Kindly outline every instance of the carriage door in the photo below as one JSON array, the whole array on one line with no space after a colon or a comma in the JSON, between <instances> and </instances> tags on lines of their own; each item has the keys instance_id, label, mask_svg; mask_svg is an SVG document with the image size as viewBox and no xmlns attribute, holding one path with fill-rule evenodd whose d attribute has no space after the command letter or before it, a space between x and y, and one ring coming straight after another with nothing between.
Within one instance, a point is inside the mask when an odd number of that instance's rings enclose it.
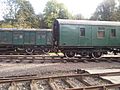
<instances>
[{"instance_id":1,"label":"carriage door","mask_svg":"<svg viewBox=\"0 0 120 90\"><path fill-rule=\"evenodd\" d=\"M118 33L119 29L120 28L113 26L115 27L108 27L109 35L108 45L111 46L119 46L120 45L120 41L118 36L120 35L119 31Z\"/></svg>"},{"instance_id":2,"label":"carriage door","mask_svg":"<svg viewBox=\"0 0 120 90\"><path fill-rule=\"evenodd\" d=\"M108 43L108 32L107 27L99 26L95 26L93 27L92 28L92 45L95 46L106 46Z\"/></svg>"},{"instance_id":3,"label":"carriage door","mask_svg":"<svg viewBox=\"0 0 120 90\"><path fill-rule=\"evenodd\" d=\"M33 45L35 45L36 35L35 31L31 31L29 34L29 43Z\"/></svg>"},{"instance_id":4,"label":"carriage door","mask_svg":"<svg viewBox=\"0 0 120 90\"><path fill-rule=\"evenodd\" d=\"M30 31L25 31L24 34L24 42L25 46L27 44L29 44L27 45L32 44L30 45L35 44L35 32L33 31L34 32Z\"/></svg>"},{"instance_id":5,"label":"carriage door","mask_svg":"<svg viewBox=\"0 0 120 90\"><path fill-rule=\"evenodd\" d=\"M60 30L59 34L60 32L60 37L59 42L60 46L78 46L78 26L76 25L62 25L60 26Z\"/></svg>"},{"instance_id":6,"label":"carriage door","mask_svg":"<svg viewBox=\"0 0 120 90\"><path fill-rule=\"evenodd\" d=\"M22 31L13 31L13 44L19 45L23 45L23 43L24 35Z\"/></svg>"},{"instance_id":7,"label":"carriage door","mask_svg":"<svg viewBox=\"0 0 120 90\"><path fill-rule=\"evenodd\" d=\"M91 46L91 26L79 26L78 30L79 28L79 32L78 35L79 37L79 46Z\"/></svg>"},{"instance_id":8,"label":"carriage door","mask_svg":"<svg viewBox=\"0 0 120 90\"><path fill-rule=\"evenodd\" d=\"M12 44L12 32L10 31L0 31L0 44Z\"/></svg>"},{"instance_id":9,"label":"carriage door","mask_svg":"<svg viewBox=\"0 0 120 90\"><path fill-rule=\"evenodd\" d=\"M39 45L46 45L46 32L44 31L37 31L36 34L36 44Z\"/></svg>"},{"instance_id":10,"label":"carriage door","mask_svg":"<svg viewBox=\"0 0 120 90\"><path fill-rule=\"evenodd\" d=\"M46 44L48 45L52 45L52 32L51 31L47 31L46 34Z\"/></svg>"}]
</instances>

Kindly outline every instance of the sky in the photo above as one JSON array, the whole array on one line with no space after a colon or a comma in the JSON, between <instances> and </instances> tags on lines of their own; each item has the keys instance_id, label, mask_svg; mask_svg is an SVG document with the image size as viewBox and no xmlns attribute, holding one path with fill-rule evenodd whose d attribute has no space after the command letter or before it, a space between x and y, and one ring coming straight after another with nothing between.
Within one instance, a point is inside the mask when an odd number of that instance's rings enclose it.
<instances>
[{"instance_id":1,"label":"sky","mask_svg":"<svg viewBox=\"0 0 120 90\"><path fill-rule=\"evenodd\" d=\"M70 13L74 14L72 15L78 14L82 14L85 18L89 18L94 12L96 9L96 7L104 0L56 0L60 3L62 3L66 6ZM36 13L42 13L46 3L48 0L29 0L34 8Z\"/></svg>"},{"instance_id":2,"label":"sky","mask_svg":"<svg viewBox=\"0 0 120 90\"><path fill-rule=\"evenodd\" d=\"M4 9L4 8L1 2L0 3L0 7L1 5L0 10L0 20L4 19L2 18Z\"/></svg>"}]
</instances>

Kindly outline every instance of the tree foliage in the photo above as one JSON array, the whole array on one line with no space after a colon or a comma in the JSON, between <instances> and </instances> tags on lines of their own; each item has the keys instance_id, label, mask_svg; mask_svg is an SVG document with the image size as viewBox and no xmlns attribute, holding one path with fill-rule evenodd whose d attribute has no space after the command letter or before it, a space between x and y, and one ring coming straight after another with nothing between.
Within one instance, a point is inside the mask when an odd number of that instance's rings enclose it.
<instances>
[{"instance_id":1,"label":"tree foliage","mask_svg":"<svg viewBox=\"0 0 120 90\"><path fill-rule=\"evenodd\" d=\"M7 19L15 19L15 15L17 12L19 8L18 2L20 1L18 0L5 0L4 3L7 7L6 8L4 11L5 14L3 18L6 20Z\"/></svg>"},{"instance_id":2,"label":"tree foliage","mask_svg":"<svg viewBox=\"0 0 120 90\"><path fill-rule=\"evenodd\" d=\"M9 26L21 28L52 28L52 24L55 18L56 19L83 19L83 16L80 14L73 16L71 15L63 3L59 3L55 0L50 0L47 2L42 15L42 13L41 13L37 15L36 15L32 6L28 0L4 0L7 2L5 2L6 4L9 8L6 12L4 16L4 20L5 20L4 22L7 28Z\"/></svg>"},{"instance_id":3,"label":"tree foliage","mask_svg":"<svg viewBox=\"0 0 120 90\"><path fill-rule=\"evenodd\" d=\"M116 5L115 0L105 0L97 7L95 12L91 18L91 19L96 20L103 20L108 21L115 20L114 16L116 11Z\"/></svg>"},{"instance_id":4,"label":"tree foliage","mask_svg":"<svg viewBox=\"0 0 120 90\"><path fill-rule=\"evenodd\" d=\"M44 21L47 27L47 28L51 28L52 26L52 22L53 24L54 19L58 18L59 19L66 19L70 18L71 15L70 14L66 8L65 8L64 4L60 3L59 3L55 0L51 0L49 1L48 1L44 10Z\"/></svg>"},{"instance_id":5,"label":"tree foliage","mask_svg":"<svg viewBox=\"0 0 120 90\"><path fill-rule=\"evenodd\" d=\"M120 0L118 0L119 2L118 8L117 6L115 13L114 11L114 16L113 16L115 21L120 21Z\"/></svg>"},{"instance_id":6,"label":"tree foliage","mask_svg":"<svg viewBox=\"0 0 120 90\"><path fill-rule=\"evenodd\" d=\"M53 24L54 19L58 18L59 19L67 19L72 17L70 13L69 13L67 9L64 5L65 4L59 3L55 0L51 0L47 2L45 9L44 7L44 12L45 13L36 15L32 6L29 1L25 0L6 0L5 4L6 2L6 4L9 8L6 12L4 16L4 18L5 22L6 22L14 27L25 28L51 28L52 26L52 22Z\"/></svg>"},{"instance_id":7,"label":"tree foliage","mask_svg":"<svg viewBox=\"0 0 120 90\"><path fill-rule=\"evenodd\" d=\"M83 14L77 14L73 16L73 19L77 20L81 20L86 19L81 15Z\"/></svg>"},{"instance_id":8,"label":"tree foliage","mask_svg":"<svg viewBox=\"0 0 120 90\"><path fill-rule=\"evenodd\" d=\"M26 28L39 28L40 26L39 27L40 23L39 25L40 22L38 18L39 18L35 13L33 8L29 1L23 0L6 0L6 2L5 2L9 9L7 10L5 15L4 16L5 21L12 25L13 27Z\"/></svg>"},{"instance_id":9,"label":"tree foliage","mask_svg":"<svg viewBox=\"0 0 120 90\"><path fill-rule=\"evenodd\" d=\"M41 13L40 12L37 16L40 22L39 26L41 27L39 28L46 28L46 24L44 20L44 15Z\"/></svg>"},{"instance_id":10,"label":"tree foliage","mask_svg":"<svg viewBox=\"0 0 120 90\"><path fill-rule=\"evenodd\" d=\"M3 13L4 13L4 16L3 17L5 21L5 24L9 24L6 26L9 26L12 27L10 26L14 27L14 25L16 21L16 20L15 16L18 10L19 6L17 2L19 1L17 0L4 0L4 3L6 7Z\"/></svg>"},{"instance_id":11,"label":"tree foliage","mask_svg":"<svg viewBox=\"0 0 120 90\"><path fill-rule=\"evenodd\" d=\"M59 3L55 0L50 0L47 2L45 7L43 13L36 15L33 8L31 4L28 0L4 0L7 7L4 13L4 21L1 21L0 23L0 27L15 28L15 27L22 28L52 28L52 24L55 18L56 19L73 19L77 20L86 19L81 14L77 14L73 16L71 15L63 3ZM92 15L90 19L95 20L101 20L109 21L113 20L116 21L120 21L120 0L118 0L119 2L119 6L115 1L117 0L104 0L96 9L96 10L93 15Z\"/></svg>"},{"instance_id":12,"label":"tree foliage","mask_svg":"<svg viewBox=\"0 0 120 90\"><path fill-rule=\"evenodd\" d=\"M19 27L30 28L37 28L38 26L39 21L37 20L39 20L36 14L35 13L33 8L29 1L23 1L19 3L20 5L19 9L16 15L15 14L18 24Z\"/></svg>"}]
</instances>

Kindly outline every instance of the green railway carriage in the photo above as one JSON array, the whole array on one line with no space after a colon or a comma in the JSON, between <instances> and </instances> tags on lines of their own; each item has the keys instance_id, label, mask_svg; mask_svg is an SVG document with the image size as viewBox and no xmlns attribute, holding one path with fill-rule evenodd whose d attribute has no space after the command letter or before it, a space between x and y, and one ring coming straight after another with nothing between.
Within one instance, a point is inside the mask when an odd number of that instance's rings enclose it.
<instances>
[{"instance_id":1,"label":"green railway carriage","mask_svg":"<svg viewBox=\"0 0 120 90\"><path fill-rule=\"evenodd\" d=\"M53 42L54 46L58 48L63 52L69 57L71 57L75 55L75 53L79 54L83 56L88 55L92 56L97 57L101 56L101 54L106 53L108 51L113 51L115 53L120 52L120 22L106 21L97 21L79 20L70 20L58 19L54 21L53 30Z\"/></svg>"},{"instance_id":2,"label":"green railway carriage","mask_svg":"<svg viewBox=\"0 0 120 90\"><path fill-rule=\"evenodd\" d=\"M52 30L50 29L9 29L1 28L0 31L0 50L3 51L19 51L21 50L26 52L30 54L31 53L34 51L45 51L43 52L47 51L46 52L51 48L52 44Z\"/></svg>"}]
</instances>

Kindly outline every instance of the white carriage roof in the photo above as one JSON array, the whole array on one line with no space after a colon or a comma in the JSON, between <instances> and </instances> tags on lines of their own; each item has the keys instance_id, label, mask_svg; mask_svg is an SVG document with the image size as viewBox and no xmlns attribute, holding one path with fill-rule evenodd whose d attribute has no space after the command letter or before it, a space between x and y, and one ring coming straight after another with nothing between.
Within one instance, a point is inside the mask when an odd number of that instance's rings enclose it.
<instances>
[{"instance_id":1,"label":"white carriage roof","mask_svg":"<svg viewBox=\"0 0 120 90\"><path fill-rule=\"evenodd\" d=\"M109 26L120 26L120 22L115 21L117 22L113 21L98 21L84 20L75 20L61 19L57 19L57 21L61 24L75 24L88 25L97 25L104 26L102 25Z\"/></svg>"},{"instance_id":2,"label":"white carriage roof","mask_svg":"<svg viewBox=\"0 0 120 90\"><path fill-rule=\"evenodd\" d=\"M52 29L28 29L16 28L0 28L0 30L1 30L14 31L52 31Z\"/></svg>"}]
</instances>

